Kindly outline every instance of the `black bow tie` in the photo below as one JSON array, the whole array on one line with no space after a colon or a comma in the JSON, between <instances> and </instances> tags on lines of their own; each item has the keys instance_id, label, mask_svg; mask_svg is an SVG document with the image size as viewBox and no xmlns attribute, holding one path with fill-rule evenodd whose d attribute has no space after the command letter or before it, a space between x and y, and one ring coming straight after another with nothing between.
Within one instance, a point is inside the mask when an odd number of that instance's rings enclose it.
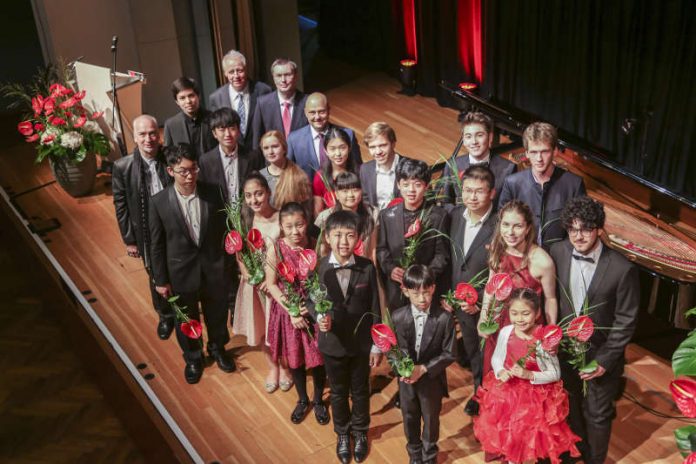
<instances>
[{"instance_id":1,"label":"black bow tie","mask_svg":"<svg viewBox=\"0 0 696 464\"><path fill-rule=\"evenodd\" d=\"M337 265L335 265L334 268L335 271L344 270L351 270L355 268L355 264L348 264L343 266Z\"/></svg>"},{"instance_id":2,"label":"black bow tie","mask_svg":"<svg viewBox=\"0 0 696 464\"><path fill-rule=\"evenodd\" d=\"M573 259L578 260L584 261L595 264L595 260L593 258L579 255L575 254L572 254Z\"/></svg>"},{"instance_id":3,"label":"black bow tie","mask_svg":"<svg viewBox=\"0 0 696 464\"><path fill-rule=\"evenodd\" d=\"M481 167L489 168L490 162L486 161L479 163L470 163L470 166L474 166Z\"/></svg>"}]
</instances>

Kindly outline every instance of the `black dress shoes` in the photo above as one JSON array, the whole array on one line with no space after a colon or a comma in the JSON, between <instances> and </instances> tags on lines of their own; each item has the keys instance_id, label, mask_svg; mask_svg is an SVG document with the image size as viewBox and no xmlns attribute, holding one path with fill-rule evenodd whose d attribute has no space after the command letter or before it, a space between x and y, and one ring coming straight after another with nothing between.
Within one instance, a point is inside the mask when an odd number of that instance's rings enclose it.
<instances>
[{"instance_id":1,"label":"black dress shoes","mask_svg":"<svg viewBox=\"0 0 696 464\"><path fill-rule=\"evenodd\" d=\"M327 425L330 420L327 408L323 402L315 402L313 408L316 420L321 425Z\"/></svg>"},{"instance_id":2,"label":"black dress shoes","mask_svg":"<svg viewBox=\"0 0 696 464\"><path fill-rule=\"evenodd\" d=\"M187 362L184 371L184 375L187 383L191 384L195 384L199 382L202 376L203 370L203 363L201 359L193 361Z\"/></svg>"},{"instance_id":3,"label":"black dress shoes","mask_svg":"<svg viewBox=\"0 0 696 464\"><path fill-rule=\"evenodd\" d=\"M474 416L478 416L479 412L479 404L476 400L472 398L467 403L464 408L464 412L468 415L473 417Z\"/></svg>"},{"instance_id":4,"label":"black dress shoes","mask_svg":"<svg viewBox=\"0 0 696 464\"><path fill-rule=\"evenodd\" d=\"M218 366L223 372L230 373L236 371L236 365L233 359L224 351L212 351L208 354L214 359Z\"/></svg>"},{"instance_id":5,"label":"black dress shoes","mask_svg":"<svg viewBox=\"0 0 696 464\"><path fill-rule=\"evenodd\" d=\"M350 442L350 438L349 434L338 434L336 452L338 458L342 464L349 464L351 457Z\"/></svg>"},{"instance_id":6,"label":"black dress shoes","mask_svg":"<svg viewBox=\"0 0 696 464\"><path fill-rule=\"evenodd\" d=\"M363 462L366 458L368 453L368 447L367 432L354 432L353 435L354 442L353 453L354 458L357 463Z\"/></svg>"},{"instance_id":7,"label":"black dress shoes","mask_svg":"<svg viewBox=\"0 0 696 464\"><path fill-rule=\"evenodd\" d=\"M298 424L302 422L306 416L309 410L309 402L307 401L301 400L297 402L296 406L291 415L291 422L294 424Z\"/></svg>"},{"instance_id":8,"label":"black dress shoes","mask_svg":"<svg viewBox=\"0 0 696 464\"><path fill-rule=\"evenodd\" d=\"M157 333L158 337L162 340L167 340L171 335L174 329L175 323L174 318L168 318L162 317L159 321L157 328Z\"/></svg>"}]
</instances>

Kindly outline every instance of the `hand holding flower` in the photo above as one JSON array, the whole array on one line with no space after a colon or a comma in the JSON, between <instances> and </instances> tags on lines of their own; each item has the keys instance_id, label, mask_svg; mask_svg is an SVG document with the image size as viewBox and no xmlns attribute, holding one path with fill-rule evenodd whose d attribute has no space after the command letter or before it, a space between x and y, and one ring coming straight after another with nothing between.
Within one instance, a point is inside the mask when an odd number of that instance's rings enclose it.
<instances>
[{"instance_id":1,"label":"hand holding flower","mask_svg":"<svg viewBox=\"0 0 696 464\"><path fill-rule=\"evenodd\" d=\"M407 384L413 384L417 382L427 371L426 367L421 364L415 366L413 371L409 377L401 377L400 380Z\"/></svg>"}]
</instances>

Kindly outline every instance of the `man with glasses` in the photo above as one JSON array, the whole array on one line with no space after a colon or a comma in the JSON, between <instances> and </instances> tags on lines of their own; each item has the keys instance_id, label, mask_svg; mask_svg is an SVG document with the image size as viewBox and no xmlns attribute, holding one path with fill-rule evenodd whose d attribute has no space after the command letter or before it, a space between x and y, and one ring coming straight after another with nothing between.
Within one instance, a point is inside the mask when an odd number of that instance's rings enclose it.
<instances>
[{"instance_id":1,"label":"man with glasses","mask_svg":"<svg viewBox=\"0 0 696 464\"><path fill-rule=\"evenodd\" d=\"M169 338L174 328L174 315L168 302L157 293L151 276L150 241L148 222L148 213L151 197L159 192L172 181L166 172L166 163L161 148L159 129L156 119L149 115L140 115L133 122L134 140L137 146L131 155L121 158L114 163L112 174L112 193L118 225L128 256L132 258L142 258L148 277L153 305L159 316L157 332L159 338L165 340Z\"/></svg>"},{"instance_id":2,"label":"man with glasses","mask_svg":"<svg viewBox=\"0 0 696 464\"><path fill-rule=\"evenodd\" d=\"M572 429L583 441L578 445L585 463L592 464L604 463L608 452L612 421L615 416L615 401L621 390L621 379L625 365L624 351L634 332L638 313L640 292L637 268L622 255L604 245L599 237L605 221L604 207L601 203L586 196L580 196L570 200L562 211L560 222L569 234L567 239L552 246L550 253L556 265L558 278L559 320L568 319L582 315L589 315L596 327L611 328L594 331L586 357L587 362L597 361L597 369L588 373L580 373L560 355L563 383L569 394L570 409L568 419ZM583 395L583 382L587 382L587 394Z\"/></svg>"},{"instance_id":3,"label":"man with glasses","mask_svg":"<svg viewBox=\"0 0 696 464\"><path fill-rule=\"evenodd\" d=\"M535 215L539 244L547 250L555 242L563 240L566 236L566 232L559 220L561 212L568 200L586 193L582 178L554 165L554 159L558 149L557 145L558 141L556 128L547 123L537 122L528 125L523 134L523 143L532 168L509 176L505 179L497 206L501 207L511 200L516 199L525 202Z\"/></svg>"},{"instance_id":4,"label":"man with glasses","mask_svg":"<svg viewBox=\"0 0 696 464\"><path fill-rule=\"evenodd\" d=\"M219 193L208 185L197 182L199 169L195 152L191 146L183 144L165 148L168 174L174 179L174 183L153 197L149 215L151 243L152 268L157 292L164 298L178 296L178 305L182 307L187 317L192 320L199 320L199 303L204 316L207 329L207 350L222 371L231 372L235 370L235 362L225 353L225 344L230 340L227 326L228 290L231 279L233 257L227 255L224 251L223 244L226 231L224 206ZM188 383L195 384L200 380L203 370L203 355L201 338L192 338L190 329L177 322L176 327L177 340L182 349L185 362L184 376Z\"/></svg>"}]
</instances>

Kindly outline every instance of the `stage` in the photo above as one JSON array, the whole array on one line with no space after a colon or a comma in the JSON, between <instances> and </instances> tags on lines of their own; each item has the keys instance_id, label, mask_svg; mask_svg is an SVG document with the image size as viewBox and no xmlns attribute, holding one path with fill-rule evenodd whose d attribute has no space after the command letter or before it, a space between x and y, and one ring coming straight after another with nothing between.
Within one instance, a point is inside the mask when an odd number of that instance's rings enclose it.
<instances>
[{"instance_id":1,"label":"stage","mask_svg":"<svg viewBox=\"0 0 696 464\"><path fill-rule=\"evenodd\" d=\"M295 391L267 394L263 386L266 368L261 350L246 347L242 337L234 337L228 347L234 352L239 370L227 375L213 365L207 368L200 383L191 387L183 380L183 360L175 340L159 341L155 332L157 317L151 306L146 275L139 259L128 258L117 228L108 176L99 176L93 195L77 199L71 198L54 183L16 198L16 204L31 222L39 225L54 217L61 226L41 236L33 234L35 252L47 256L43 263L65 270L62 279L72 282L79 294L90 289L89 300L79 301L94 312L83 317L92 330L113 335L101 344L130 388L180 461L235 463L335 463L335 437L331 425L319 426L311 415L300 425L293 425L288 419L296 401ZM456 111L439 107L432 98L401 96L397 82L383 74L372 74L328 91L333 122L355 129L359 140L370 121L386 121L397 131L397 151L434 163L450 154L460 134ZM625 398L618 401L608 461L621 463L680 462L672 430L687 424L680 420L659 418ZM462 410L473 389L470 372L455 365L448 367L450 397L443 402L439 463L483 463L483 455L474 437L471 420ZM668 362L633 344L628 349L626 392L645 405L670 416L680 416L667 389L672 376ZM400 412L388 405L397 390L394 381L385 386L378 377L375 384L383 389L372 393L371 404L370 453L367 462L384 463L408 462ZM10 196L53 180L48 164L33 165L33 148L21 142L0 152L0 182L4 190L3 213L15 214L4 201ZM385 365L377 373L387 373ZM30 235L28 228L20 233Z\"/></svg>"}]
</instances>

